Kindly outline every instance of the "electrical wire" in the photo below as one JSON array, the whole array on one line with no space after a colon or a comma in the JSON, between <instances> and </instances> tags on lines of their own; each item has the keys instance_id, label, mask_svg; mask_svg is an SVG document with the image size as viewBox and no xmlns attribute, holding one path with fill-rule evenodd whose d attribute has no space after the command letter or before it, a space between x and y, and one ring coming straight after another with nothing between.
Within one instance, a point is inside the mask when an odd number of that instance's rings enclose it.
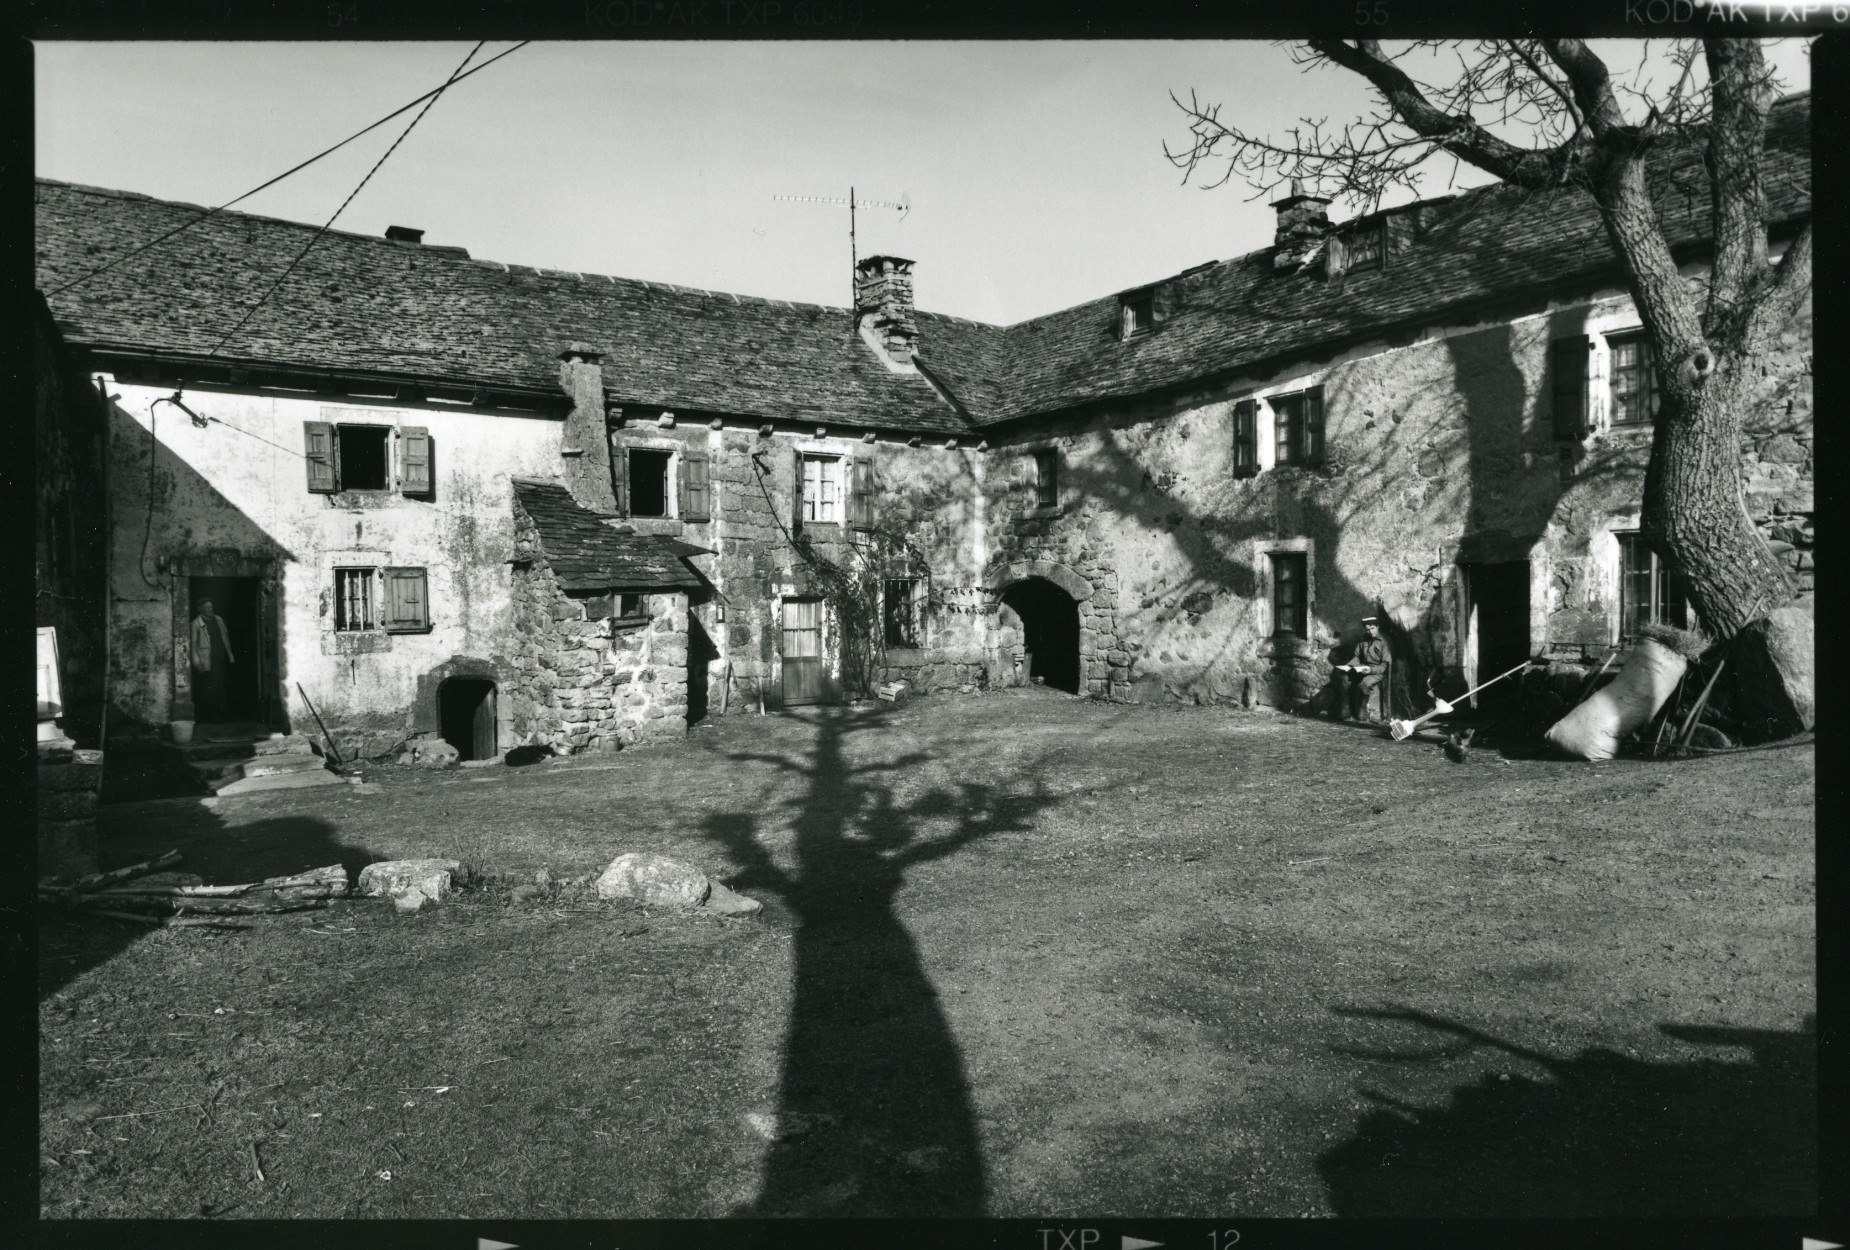
<instances>
[{"instance_id":1,"label":"electrical wire","mask_svg":"<svg viewBox=\"0 0 1850 1250\"><path fill-rule=\"evenodd\" d=\"M457 80L468 63L487 41L479 41L443 86L433 93L423 107L328 220L321 226L278 278L246 311L244 315L206 355L212 357L241 330L268 298L276 292L305 257L426 114L449 85Z\"/></svg>"},{"instance_id":2,"label":"electrical wire","mask_svg":"<svg viewBox=\"0 0 1850 1250\"><path fill-rule=\"evenodd\" d=\"M382 125L443 92L449 86L484 70L499 60L528 45L532 41L523 41L464 73L454 75L443 84L379 119L314 156L252 189L218 206L205 210L194 217L129 252L47 292L48 297L57 295L102 274L242 201L270 187L327 156Z\"/></svg>"}]
</instances>

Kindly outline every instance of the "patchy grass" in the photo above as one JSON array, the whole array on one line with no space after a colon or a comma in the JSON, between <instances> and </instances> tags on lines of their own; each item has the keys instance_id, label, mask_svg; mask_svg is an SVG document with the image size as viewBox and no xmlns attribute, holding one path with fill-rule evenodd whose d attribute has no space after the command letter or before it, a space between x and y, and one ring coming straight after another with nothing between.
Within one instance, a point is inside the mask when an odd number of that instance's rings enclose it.
<instances>
[{"instance_id":1,"label":"patchy grass","mask_svg":"<svg viewBox=\"0 0 1850 1250\"><path fill-rule=\"evenodd\" d=\"M106 867L179 845L209 880L241 880L339 861L443 854L468 862L479 887L412 917L373 900L255 921L239 931L149 931L48 917L42 935L41 1174L46 1217L626 1217L748 1214L1489 1215L1798 1214L1812 1205L1812 751L1808 745L1672 764L1503 760L1486 750L1455 767L1433 745L1262 713L1110 707L1029 691L767 718L736 716L674 748L443 773L378 770L371 788L105 809ZM690 858L768 906L747 922L594 903L583 880L626 849ZM554 884L539 901L513 901L508 887L546 869Z\"/></svg>"}]
</instances>

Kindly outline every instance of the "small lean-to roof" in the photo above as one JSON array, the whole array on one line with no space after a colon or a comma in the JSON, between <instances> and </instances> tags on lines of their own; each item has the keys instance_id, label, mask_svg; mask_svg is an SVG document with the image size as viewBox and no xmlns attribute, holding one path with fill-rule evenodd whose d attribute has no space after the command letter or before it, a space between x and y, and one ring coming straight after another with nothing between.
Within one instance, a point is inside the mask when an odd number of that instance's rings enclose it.
<instances>
[{"instance_id":1,"label":"small lean-to roof","mask_svg":"<svg viewBox=\"0 0 1850 1250\"><path fill-rule=\"evenodd\" d=\"M686 562L685 556L711 554L709 549L664 536L625 534L612 527L613 519L587 509L575 501L564 484L538 479L516 478L512 482L516 501L536 525L541 549L561 587L569 591L653 591L702 588L708 583Z\"/></svg>"},{"instance_id":2,"label":"small lean-to roof","mask_svg":"<svg viewBox=\"0 0 1850 1250\"><path fill-rule=\"evenodd\" d=\"M215 359L220 362L558 391L558 353L577 342L604 352L606 387L615 401L773 420L943 434L965 433L970 427L921 375L888 369L858 336L847 310L471 259L462 251L334 231L324 233L285 282L221 349L218 343L315 235L314 226L231 211L215 214L66 291L59 288L203 213L197 206L42 179L37 184L37 279L67 340L97 349Z\"/></svg>"}]
</instances>

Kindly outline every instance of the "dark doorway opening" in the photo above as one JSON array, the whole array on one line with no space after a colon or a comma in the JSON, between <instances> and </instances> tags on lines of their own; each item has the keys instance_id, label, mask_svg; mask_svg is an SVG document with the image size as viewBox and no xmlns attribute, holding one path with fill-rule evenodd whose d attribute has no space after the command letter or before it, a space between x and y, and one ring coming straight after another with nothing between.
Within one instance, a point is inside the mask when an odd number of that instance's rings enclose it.
<instances>
[{"instance_id":1,"label":"dark doorway opening","mask_svg":"<svg viewBox=\"0 0 1850 1250\"><path fill-rule=\"evenodd\" d=\"M442 738L456 748L462 761L490 759L497 755L496 686L492 680L478 677L454 677L443 681L438 690L439 727Z\"/></svg>"},{"instance_id":2,"label":"dark doorway opening","mask_svg":"<svg viewBox=\"0 0 1850 1250\"><path fill-rule=\"evenodd\" d=\"M1022 619L1028 677L1076 695L1080 689L1079 641L1080 631L1078 606L1071 596L1052 582L1038 577L1030 577L1011 586L1002 594L1002 601Z\"/></svg>"},{"instance_id":3,"label":"dark doorway opening","mask_svg":"<svg viewBox=\"0 0 1850 1250\"><path fill-rule=\"evenodd\" d=\"M1533 655L1530 636L1530 568L1527 560L1492 563L1470 563L1463 566L1469 593L1470 629L1476 640L1475 673L1470 676L1472 686L1487 681L1522 663ZM1473 698L1479 709L1505 713L1516 708L1522 684L1514 678L1497 683Z\"/></svg>"},{"instance_id":4,"label":"dark doorway opening","mask_svg":"<svg viewBox=\"0 0 1850 1250\"><path fill-rule=\"evenodd\" d=\"M262 726L264 711L263 693L267 660L263 643L262 601L258 578L197 576L188 578L190 637L195 718L201 724L224 725L242 722ZM198 625L207 601L223 627ZM211 648L207 667L200 667L205 647Z\"/></svg>"},{"instance_id":5,"label":"dark doorway opening","mask_svg":"<svg viewBox=\"0 0 1850 1250\"><path fill-rule=\"evenodd\" d=\"M688 631L687 722L691 725L706 719L709 709L709 675L712 662L719 658L719 650L690 606L688 614Z\"/></svg>"}]
</instances>

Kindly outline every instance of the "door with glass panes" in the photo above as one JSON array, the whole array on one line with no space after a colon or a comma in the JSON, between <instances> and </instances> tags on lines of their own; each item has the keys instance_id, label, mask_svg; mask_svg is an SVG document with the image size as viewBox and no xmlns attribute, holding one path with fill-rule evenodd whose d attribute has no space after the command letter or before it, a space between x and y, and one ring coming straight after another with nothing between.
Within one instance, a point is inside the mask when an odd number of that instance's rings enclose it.
<instances>
[{"instance_id":1,"label":"door with glass panes","mask_svg":"<svg viewBox=\"0 0 1850 1250\"><path fill-rule=\"evenodd\" d=\"M789 598L782 603L782 698L785 706L819 703L823 701L825 685L821 639L821 600Z\"/></svg>"}]
</instances>

